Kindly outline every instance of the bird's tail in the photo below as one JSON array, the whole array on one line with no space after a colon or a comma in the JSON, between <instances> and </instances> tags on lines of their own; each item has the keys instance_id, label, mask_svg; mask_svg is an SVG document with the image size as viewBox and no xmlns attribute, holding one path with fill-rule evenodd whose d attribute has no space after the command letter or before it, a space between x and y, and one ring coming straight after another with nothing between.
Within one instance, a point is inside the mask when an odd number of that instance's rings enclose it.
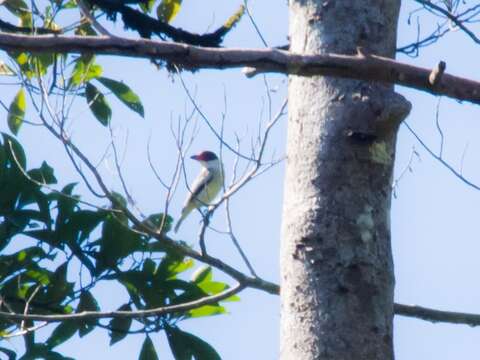
<instances>
[{"instance_id":1,"label":"bird's tail","mask_svg":"<svg viewBox=\"0 0 480 360\"><path fill-rule=\"evenodd\" d=\"M184 220L189 214L192 210L193 208L190 206L188 206L182 209L181 215L176 224L174 228L174 231L176 234L180 226Z\"/></svg>"},{"instance_id":2,"label":"bird's tail","mask_svg":"<svg viewBox=\"0 0 480 360\"><path fill-rule=\"evenodd\" d=\"M183 221L184 217L182 215L179 220L177 222L174 228L174 232L177 233L180 226Z\"/></svg>"}]
</instances>

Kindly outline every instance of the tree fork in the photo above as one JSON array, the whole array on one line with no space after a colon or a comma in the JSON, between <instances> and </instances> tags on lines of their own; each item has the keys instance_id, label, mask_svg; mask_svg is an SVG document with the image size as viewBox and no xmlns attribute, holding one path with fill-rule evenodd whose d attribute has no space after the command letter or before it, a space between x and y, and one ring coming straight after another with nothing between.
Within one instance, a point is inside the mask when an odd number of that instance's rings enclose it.
<instances>
[{"instance_id":1,"label":"tree fork","mask_svg":"<svg viewBox=\"0 0 480 360\"><path fill-rule=\"evenodd\" d=\"M386 360L394 358L392 336L394 277L390 238L390 223L391 185L397 127L410 111L410 104L401 96L393 92L393 86L337 78L291 76L289 86L289 115L281 255L281 359L349 360L353 359ZM372 0L350 1L290 0L290 32L291 50L296 53L307 54L336 53L355 54L359 46L371 53L393 58L395 51L396 29L400 1L381 2Z\"/></svg>"}]
</instances>

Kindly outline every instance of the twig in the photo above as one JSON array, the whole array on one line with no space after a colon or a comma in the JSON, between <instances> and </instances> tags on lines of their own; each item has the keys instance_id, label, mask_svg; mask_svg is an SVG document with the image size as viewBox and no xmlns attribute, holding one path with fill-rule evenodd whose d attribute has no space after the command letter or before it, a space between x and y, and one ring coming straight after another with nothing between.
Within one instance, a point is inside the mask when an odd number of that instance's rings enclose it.
<instances>
[{"instance_id":1,"label":"twig","mask_svg":"<svg viewBox=\"0 0 480 360\"><path fill-rule=\"evenodd\" d=\"M463 177L463 172L464 162L468 147L469 144L467 142L462 153L460 164L460 173Z\"/></svg>"},{"instance_id":2,"label":"twig","mask_svg":"<svg viewBox=\"0 0 480 360\"><path fill-rule=\"evenodd\" d=\"M400 172L400 173L397 177L392 183L393 196L396 198L397 196L397 191L398 185L400 181L405 175L408 171L412 172L412 165L414 157L415 155L418 159L419 156L414 146L413 146L408 160L405 166Z\"/></svg>"},{"instance_id":3,"label":"twig","mask_svg":"<svg viewBox=\"0 0 480 360\"><path fill-rule=\"evenodd\" d=\"M407 122L402 122L427 152L444 166L456 177L464 183L469 186L476 190L480 190L480 186L479 186L472 182L466 179L462 174L457 171L449 164L442 158L433 152L421 139L416 133L408 124Z\"/></svg>"},{"instance_id":4,"label":"twig","mask_svg":"<svg viewBox=\"0 0 480 360\"><path fill-rule=\"evenodd\" d=\"M110 134L111 142L110 144L112 148L114 157L114 161L117 174L119 178L121 185L126 196L129 204L133 206L135 205L135 201L129 190L122 172L120 163L117 148L114 139L113 129L112 128L111 123L109 123L108 126Z\"/></svg>"},{"instance_id":5,"label":"twig","mask_svg":"<svg viewBox=\"0 0 480 360\"><path fill-rule=\"evenodd\" d=\"M212 125L210 121L207 117L201 110L192 95L185 83L183 78L180 72L178 72L178 75L183 88L187 96L191 102L193 106L215 136L225 147L235 154L246 160L253 160L253 159L244 155L240 153L237 153L235 149L225 141Z\"/></svg>"},{"instance_id":6,"label":"twig","mask_svg":"<svg viewBox=\"0 0 480 360\"><path fill-rule=\"evenodd\" d=\"M233 231L232 222L230 212L229 201L230 203L230 198L227 198L225 204L226 210L227 226L227 230L230 237L233 243L240 254L242 258L250 272L252 276L257 277L257 275L255 271L248 258L241 247Z\"/></svg>"},{"instance_id":7,"label":"twig","mask_svg":"<svg viewBox=\"0 0 480 360\"><path fill-rule=\"evenodd\" d=\"M120 212L119 210L113 209L107 209L86 201L82 200L77 196L70 195L55 189L49 185L45 183L40 182L32 178L21 165L18 160L15 153L12 145L10 141L8 141L10 152L15 163L18 169L27 180L31 182L40 187L45 188L58 195L68 199L73 200L77 202L88 206L98 210L113 212Z\"/></svg>"},{"instance_id":8,"label":"twig","mask_svg":"<svg viewBox=\"0 0 480 360\"><path fill-rule=\"evenodd\" d=\"M247 16L248 17L258 36L265 47L268 48L269 46L262 34L252 15L248 5L248 0L244 0L244 6Z\"/></svg>"},{"instance_id":9,"label":"twig","mask_svg":"<svg viewBox=\"0 0 480 360\"><path fill-rule=\"evenodd\" d=\"M205 254L200 253L181 243L172 240L160 232L139 219L125 206L120 202L108 188L103 179L96 168L86 156L68 137L64 132L59 132L43 118L44 116L41 112L39 115L44 123L44 125L51 134L58 139L74 153L78 157L91 173L105 196L117 209L121 210L137 229L136 232L141 232L162 242L165 246L177 251L185 255L210 265L224 272L245 286L262 290L272 294L278 293L279 289L278 285L256 277L250 277L219 259ZM50 116L57 116L51 110L46 92L42 91L45 103L49 109ZM235 192L240 188L238 187L231 192ZM59 123L57 119L56 123Z\"/></svg>"},{"instance_id":10,"label":"twig","mask_svg":"<svg viewBox=\"0 0 480 360\"><path fill-rule=\"evenodd\" d=\"M0 335L0 339L7 339L15 337L22 336L26 335L26 334L34 332L48 325L50 323L46 322L42 322L42 323L30 327L22 328L18 331L11 333ZM0 319L1 317L1 312L0 314ZM23 321L27 320L29 319L25 319Z\"/></svg>"},{"instance_id":11,"label":"twig","mask_svg":"<svg viewBox=\"0 0 480 360\"><path fill-rule=\"evenodd\" d=\"M430 1L426 0L414 0L418 3L421 4L426 8L428 8L438 12L439 13L445 16L471 38L475 43L479 43L480 45L480 39L458 19L458 17L453 15L449 11L444 9Z\"/></svg>"},{"instance_id":12,"label":"twig","mask_svg":"<svg viewBox=\"0 0 480 360\"><path fill-rule=\"evenodd\" d=\"M85 17L97 31L101 34L105 36L112 37L114 37L106 28L102 26L90 12L90 10L83 0L77 0L77 4L79 7L82 13Z\"/></svg>"},{"instance_id":13,"label":"twig","mask_svg":"<svg viewBox=\"0 0 480 360\"><path fill-rule=\"evenodd\" d=\"M440 96L437 102L436 110L435 121L436 127L440 135L440 146L439 157L441 158L443 157L444 141L444 134L442 129L440 125L440 120L439 116L440 112L440 103L442 98Z\"/></svg>"},{"instance_id":14,"label":"twig","mask_svg":"<svg viewBox=\"0 0 480 360\"><path fill-rule=\"evenodd\" d=\"M25 303L23 315L27 315L29 311L30 304L32 300L36 295L41 288L43 286L40 284L38 285L37 285L31 295L30 295ZM25 330L26 329L25 324L25 320L22 320L20 327L21 330Z\"/></svg>"},{"instance_id":15,"label":"twig","mask_svg":"<svg viewBox=\"0 0 480 360\"><path fill-rule=\"evenodd\" d=\"M205 240L205 231L209 224L210 217L222 203L232 196L255 177L263 164L263 157L266 144L268 140L270 131L273 127L284 114L288 101L286 98L275 117L270 120L266 127L263 138L260 142L259 151L257 157L252 160L254 164L253 168L248 172L236 183L231 185L219 200L213 204L211 204L205 214L203 214L203 220L201 228L200 228L198 237L200 246L202 251L202 255L206 255ZM238 151L234 150L238 157L241 157Z\"/></svg>"}]
</instances>

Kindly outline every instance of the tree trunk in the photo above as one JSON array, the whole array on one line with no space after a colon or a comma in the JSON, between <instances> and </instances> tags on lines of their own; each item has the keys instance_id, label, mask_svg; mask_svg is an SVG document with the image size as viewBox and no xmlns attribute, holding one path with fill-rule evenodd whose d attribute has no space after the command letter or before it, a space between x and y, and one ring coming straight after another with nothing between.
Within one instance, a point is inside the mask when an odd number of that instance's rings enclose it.
<instances>
[{"instance_id":1,"label":"tree trunk","mask_svg":"<svg viewBox=\"0 0 480 360\"><path fill-rule=\"evenodd\" d=\"M392 330L394 279L389 225L392 174L397 127L410 111L410 104L401 96L393 92L393 86L326 77L303 77L291 76L289 87L289 116L285 191L282 232L281 267L282 284L281 359L286 360L322 359L343 360L393 360ZM401 0L290 0L290 48L292 52L309 54L329 52L354 55L361 46L365 52L391 57L395 54L397 19Z\"/></svg>"}]
</instances>

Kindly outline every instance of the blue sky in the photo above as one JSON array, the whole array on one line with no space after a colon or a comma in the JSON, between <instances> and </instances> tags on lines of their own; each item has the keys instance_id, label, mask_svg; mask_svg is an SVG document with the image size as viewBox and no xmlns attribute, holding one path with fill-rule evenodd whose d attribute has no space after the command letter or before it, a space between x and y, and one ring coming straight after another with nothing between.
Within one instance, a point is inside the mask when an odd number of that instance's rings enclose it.
<instances>
[{"instance_id":1,"label":"blue sky","mask_svg":"<svg viewBox=\"0 0 480 360\"><path fill-rule=\"evenodd\" d=\"M398 136L396 176L408 165L413 149L419 154L412 157L411 168L399 181L392 205L392 239L396 277L396 301L455 311L480 312L480 288L477 284L479 243L478 230L478 214L480 194L455 178L438 162L430 157L403 125ZM124 154L122 165L127 182L138 206L146 213L159 211L163 206L165 194L149 168L146 155L149 138L155 164L162 174L169 176L174 166L176 149L170 131L170 121L182 120L192 107L179 80L156 68L146 60L100 57L99 61L104 67L105 76L124 81L139 94L145 107L146 118L142 119L112 98L114 134ZM254 290L241 292L241 302L228 304L229 314L210 318L182 322L181 327L207 340L228 360L278 358L279 336L279 298ZM248 151L260 121L266 122L269 103L264 78L246 79L239 70L218 71L209 70L183 76L186 84L213 125L219 128L225 113L225 140L233 142L237 133L242 139L242 151ZM267 279L278 282L278 262L284 165L280 164L246 186L232 201L233 228L258 274ZM465 326L427 323L398 316L395 320L395 345L397 360L428 358L445 360L478 358L479 330ZM440 107L439 118L444 134L444 158L471 180L480 184L478 163L480 124L478 107L443 98ZM439 42L423 50L415 60L399 54L399 60L431 68L440 60L447 61L447 72L477 79L480 48L460 32L454 32ZM133 336L109 348L106 332L98 331L82 339L76 339L58 348L77 359L103 358L134 359L138 354L144 336ZM63 183L76 180L76 176L61 147L41 129L24 127L19 138L25 146L32 166L46 160L53 165ZM214 29L236 9L240 2L210 1L206 3L185 0L181 11L174 24L198 32ZM92 159L100 159L109 141L107 130L97 124L80 99L72 112L71 132L74 140ZM435 123L435 114L438 98L413 90L398 88L414 105L407 122L431 148L438 151L441 141ZM273 46L285 44L288 30L287 2L280 2L273 8L270 2L256 0L251 3L252 13L268 44ZM246 16L234 31L226 37L225 46L261 48L262 44ZM209 232L207 243L209 251L240 267L244 266L228 237ZM218 142L198 117L198 130L191 147L191 154L204 149L218 150ZM270 74L267 78L274 113L285 97L286 77ZM286 130L286 116L274 128L268 147L268 155L283 155ZM405 19L412 1L404 1L399 27L399 46L410 42L415 38L416 24L408 25ZM105 310L115 308L122 294L104 286L95 292ZM195 245L199 218L195 213L182 226L179 238ZM100 168L109 185L120 191L111 160L108 156ZM163 334L152 336L160 359L171 359ZM179 214L186 187L182 182L172 203L172 215ZM8 103L14 95L11 87L1 87L0 98ZM226 152L224 160L228 179L235 157ZM224 212L219 211L214 220L214 227L225 228ZM198 165L188 162L188 176L191 180L198 170ZM422 30L435 25L435 19L423 17ZM121 25L116 25L111 31L122 34ZM5 131L7 125L3 121L0 130Z\"/></svg>"}]
</instances>

